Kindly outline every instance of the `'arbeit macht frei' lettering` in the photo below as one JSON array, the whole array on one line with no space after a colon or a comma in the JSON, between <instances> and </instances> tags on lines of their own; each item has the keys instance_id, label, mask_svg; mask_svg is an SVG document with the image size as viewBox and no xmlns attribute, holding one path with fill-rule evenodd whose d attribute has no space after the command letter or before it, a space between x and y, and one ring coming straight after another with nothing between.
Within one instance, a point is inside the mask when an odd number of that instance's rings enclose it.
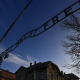
<instances>
[{"instance_id":1,"label":"'arbeit macht frei' lettering","mask_svg":"<svg viewBox=\"0 0 80 80\"><path fill-rule=\"evenodd\" d=\"M3 56L12 51L18 46L19 46L20 43L27 38L34 37L39 35L47 30L52 27L59 22L71 14L79 10L80 8L76 9L77 10L72 11L72 8L75 4L80 3L80 0L76 2L64 10L59 13L55 16L49 20L41 26L38 28L30 31L25 34L13 45L0 54L1 55ZM59 18L60 13L61 14L65 14L65 16L60 19ZM39 31L42 27L44 29L40 31ZM51 24L50 25L50 23L51 23Z\"/></svg>"}]
</instances>

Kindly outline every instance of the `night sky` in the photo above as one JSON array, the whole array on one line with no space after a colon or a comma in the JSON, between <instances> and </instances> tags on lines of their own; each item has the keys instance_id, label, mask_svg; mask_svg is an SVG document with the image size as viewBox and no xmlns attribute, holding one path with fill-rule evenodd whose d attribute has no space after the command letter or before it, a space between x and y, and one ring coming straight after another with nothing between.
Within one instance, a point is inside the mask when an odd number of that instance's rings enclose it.
<instances>
[{"instance_id":1,"label":"night sky","mask_svg":"<svg viewBox=\"0 0 80 80\"><path fill-rule=\"evenodd\" d=\"M30 62L32 62L34 65L34 61L41 62L51 61L57 65L58 65L59 69L62 70L67 73L71 73L73 71L70 69L71 70L61 67L65 65L65 61L71 63L70 61L70 57L68 55L64 54L66 52L62 49L64 49L61 44L62 44L62 40L65 40L64 36L65 36L70 33L66 31L62 31L60 27L59 27L61 23L60 21L58 24L54 25L54 26L43 33L35 37L31 37L26 39L13 51L9 53L9 57L3 61L2 65L1 66L2 69L9 70L9 71L15 73L17 69L21 66L29 67ZM9 32L0 44L0 53L2 52L14 44L26 33L41 26L42 25L57 14L75 2L77 1L75 0L33 0L31 3L22 15L11 29ZM0 40L4 34L8 29L14 21L22 11L29 2L31 0L0 0ZM72 9L75 9L78 5L78 8L80 4L79 3Z\"/></svg>"}]
</instances>

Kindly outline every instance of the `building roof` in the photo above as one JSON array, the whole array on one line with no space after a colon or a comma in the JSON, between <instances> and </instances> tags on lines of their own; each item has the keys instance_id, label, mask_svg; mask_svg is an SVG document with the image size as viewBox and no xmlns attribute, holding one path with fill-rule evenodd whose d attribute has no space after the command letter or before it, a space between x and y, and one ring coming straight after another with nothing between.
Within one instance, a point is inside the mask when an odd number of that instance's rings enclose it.
<instances>
[{"instance_id":1,"label":"building roof","mask_svg":"<svg viewBox=\"0 0 80 80\"><path fill-rule=\"evenodd\" d=\"M50 61L48 61L43 63L40 62L36 64L31 66L30 68L30 66L26 68L27 67L21 66L15 73L15 74L22 68L26 69L26 71L36 70L39 69L47 67L47 65L51 63L56 66L58 66Z\"/></svg>"},{"instance_id":2,"label":"building roof","mask_svg":"<svg viewBox=\"0 0 80 80\"><path fill-rule=\"evenodd\" d=\"M46 61L48 62L40 63L40 62L36 64L31 66L32 67L29 67L26 69L27 71L40 69L43 68L47 67L48 64L52 62L50 61Z\"/></svg>"},{"instance_id":3,"label":"building roof","mask_svg":"<svg viewBox=\"0 0 80 80\"><path fill-rule=\"evenodd\" d=\"M0 72L2 77L4 78L11 79L15 79L16 75L15 74L8 71L2 69Z\"/></svg>"},{"instance_id":4,"label":"building roof","mask_svg":"<svg viewBox=\"0 0 80 80\"><path fill-rule=\"evenodd\" d=\"M24 69L27 73L27 71L31 71L40 69L45 68L50 64L51 64L55 67L56 67L58 71L60 74L61 75L64 77L69 78L67 79L71 79L61 73L57 65L50 61L46 61L48 62L44 62L42 63L40 62L36 64L26 68L27 67L22 66L14 73L17 74L20 69Z\"/></svg>"},{"instance_id":5,"label":"building roof","mask_svg":"<svg viewBox=\"0 0 80 80\"><path fill-rule=\"evenodd\" d=\"M68 73L70 74L65 74L65 76L67 76L72 79L80 79L79 77L72 73Z\"/></svg>"}]
</instances>

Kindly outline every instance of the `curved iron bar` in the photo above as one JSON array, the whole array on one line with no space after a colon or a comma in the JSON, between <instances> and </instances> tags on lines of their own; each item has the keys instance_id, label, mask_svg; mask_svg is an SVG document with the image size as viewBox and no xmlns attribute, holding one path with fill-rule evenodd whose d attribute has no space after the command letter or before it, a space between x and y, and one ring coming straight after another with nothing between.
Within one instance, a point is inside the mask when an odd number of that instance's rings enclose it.
<instances>
[{"instance_id":1,"label":"curved iron bar","mask_svg":"<svg viewBox=\"0 0 80 80\"><path fill-rule=\"evenodd\" d=\"M80 4L80 0L76 2L64 10L59 13L49 20L44 24L38 28L30 31L25 34L13 45L1 53L0 56L4 57L5 55L12 51L19 46L21 42L25 40L27 38L34 37L39 35L47 30L52 27L59 22L68 16L75 12L79 10L80 8L76 9L76 10L69 13L68 13L72 8L70 7L78 3L79 2ZM65 13L65 17L61 18L63 19L58 20L58 15L62 13L63 11ZM45 29L37 34L35 33L41 28L43 27ZM51 20L53 23L52 25L47 28L48 24Z\"/></svg>"},{"instance_id":2,"label":"curved iron bar","mask_svg":"<svg viewBox=\"0 0 80 80\"><path fill-rule=\"evenodd\" d=\"M20 17L24 12L29 5L32 1L32 0L28 3L28 4L20 14L13 23L6 32L0 40L0 44L1 42L8 33L13 26Z\"/></svg>"}]
</instances>

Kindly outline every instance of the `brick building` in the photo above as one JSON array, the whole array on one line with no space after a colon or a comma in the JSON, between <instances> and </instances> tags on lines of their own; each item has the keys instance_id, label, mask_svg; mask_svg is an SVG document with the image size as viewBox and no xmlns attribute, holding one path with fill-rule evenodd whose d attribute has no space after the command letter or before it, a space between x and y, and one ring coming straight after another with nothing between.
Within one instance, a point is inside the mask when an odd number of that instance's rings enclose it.
<instances>
[{"instance_id":1,"label":"brick building","mask_svg":"<svg viewBox=\"0 0 80 80\"><path fill-rule=\"evenodd\" d=\"M34 64L33 66L31 62L30 65L28 68L22 66L15 72L16 76L16 80L71 80L71 79L67 77L61 72L60 71L57 65L50 61L49 61L42 63L41 62L37 63L36 62L35 60Z\"/></svg>"},{"instance_id":2,"label":"brick building","mask_svg":"<svg viewBox=\"0 0 80 80\"><path fill-rule=\"evenodd\" d=\"M16 77L14 73L9 72L9 70L6 71L6 70L1 69L0 74L0 80L15 80Z\"/></svg>"}]
</instances>

